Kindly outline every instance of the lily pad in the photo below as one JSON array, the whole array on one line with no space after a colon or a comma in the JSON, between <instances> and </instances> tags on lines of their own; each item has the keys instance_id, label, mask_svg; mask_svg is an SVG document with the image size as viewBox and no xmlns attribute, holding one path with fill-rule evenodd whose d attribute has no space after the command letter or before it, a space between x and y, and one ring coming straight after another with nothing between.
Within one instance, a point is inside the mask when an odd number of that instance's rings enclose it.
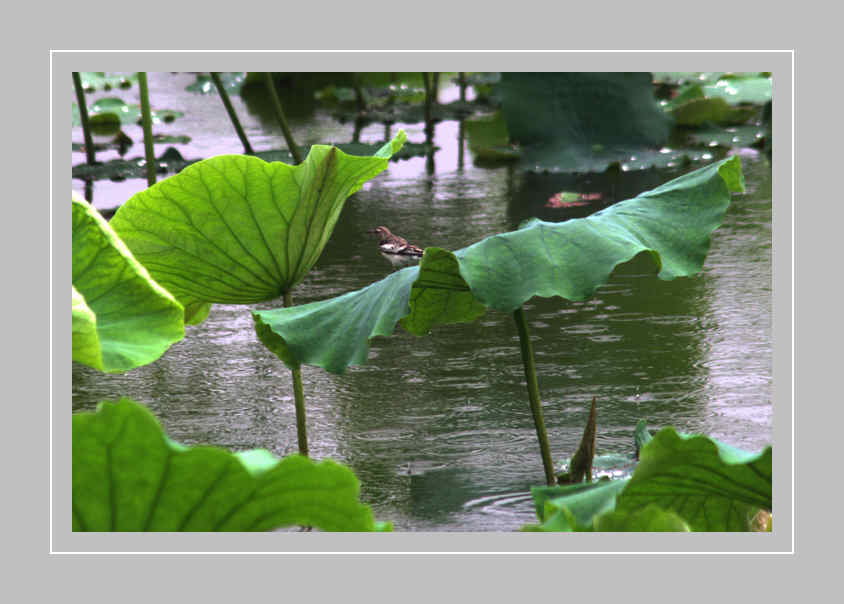
<instances>
[{"instance_id":1,"label":"lily pad","mask_svg":"<svg viewBox=\"0 0 844 604\"><path fill-rule=\"evenodd\" d=\"M108 373L123 372L152 362L160 357L171 345L184 337L183 308L172 295L152 279L146 270L134 257L110 226L88 202L73 193L72 200L72 290L73 360Z\"/></svg>"},{"instance_id":2,"label":"lily pad","mask_svg":"<svg viewBox=\"0 0 844 604\"><path fill-rule=\"evenodd\" d=\"M141 106L134 104L129 104L119 98L113 97L108 97L96 100L88 109L89 118L93 120L98 119L109 122L113 121L115 115L122 125L139 123L141 116ZM151 110L151 116L153 124L164 123L169 123L185 114L181 112L170 110ZM73 102L72 111L72 126L82 126L77 105Z\"/></svg>"},{"instance_id":3,"label":"lily pad","mask_svg":"<svg viewBox=\"0 0 844 604\"><path fill-rule=\"evenodd\" d=\"M155 417L144 407L125 397L117 402L102 401L95 412L74 413L72 423L72 526L74 531L264 531L299 525L310 526L326 531L358 531L391 530L389 524L375 524L370 508L359 501L360 482L348 468L329 460L318 463L297 454L280 460L264 449L234 453L211 447L187 447L171 441L164 433Z\"/></svg>"},{"instance_id":4,"label":"lily pad","mask_svg":"<svg viewBox=\"0 0 844 604\"><path fill-rule=\"evenodd\" d=\"M86 92L107 91L117 88L124 89L129 89L132 85L137 83L137 74L133 73L129 75L123 74L108 74L104 72L80 72L80 78L83 88Z\"/></svg>"},{"instance_id":5,"label":"lily pad","mask_svg":"<svg viewBox=\"0 0 844 604\"><path fill-rule=\"evenodd\" d=\"M677 91L673 99L664 103L663 108L672 115L678 125L684 126L697 127L705 123L728 125L741 125L758 114L758 106L769 102L772 97L772 79L767 76L740 74L721 75L711 80L695 78Z\"/></svg>"},{"instance_id":6,"label":"lily pad","mask_svg":"<svg viewBox=\"0 0 844 604\"><path fill-rule=\"evenodd\" d=\"M478 165L518 162L519 167L529 172L575 173L597 173L616 168L626 172L655 168L671 168L701 164L720 158L717 150L704 153L693 147L664 147L654 148L640 145L598 144L574 143L568 140L550 140L524 145L511 142L507 126L500 113L468 119L465 123L470 149Z\"/></svg>"},{"instance_id":7,"label":"lily pad","mask_svg":"<svg viewBox=\"0 0 844 604\"><path fill-rule=\"evenodd\" d=\"M427 248L419 265L405 268L363 289L339 297L290 308L252 311L261 340L289 365L312 364L340 374L349 364L360 364L366 361L370 337L390 335L398 321L414 335L426 334L434 325L474 321L487 308L509 313L534 296L584 300L608 280L615 267L645 251L655 262L660 279L671 279L700 272L709 247L710 233L720 224L730 200L730 192L743 191L744 181L737 156L684 175L630 200L618 203L587 217L554 224L533 219L516 231L492 236L453 253L439 248Z\"/></svg>"},{"instance_id":8,"label":"lily pad","mask_svg":"<svg viewBox=\"0 0 844 604\"><path fill-rule=\"evenodd\" d=\"M365 182L385 169L391 156L400 149L406 139L405 132L401 132L372 157L350 156L335 147L314 144L303 164L293 166L279 162L268 162L253 156L223 155L192 164L180 172L135 195L116 212L110 224L155 278L185 306L187 321L204 314L211 303L248 304L277 298L301 281L320 256L347 198L362 187Z\"/></svg>"},{"instance_id":9,"label":"lily pad","mask_svg":"<svg viewBox=\"0 0 844 604\"><path fill-rule=\"evenodd\" d=\"M712 127L695 129L687 134L689 140L698 145L709 147L719 146L724 147L750 147L756 145L769 134L765 125L743 125L723 128Z\"/></svg>"},{"instance_id":10,"label":"lily pad","mask_svg":"<svg viewBox=\"0 0 844 604\"><path fill-rule=\"evenodd\" d=\"M85 180L123 179L132 178L146 179L146 165L144 156L127 159L116 159L92 165L78 164L72 168L72 177ZM186 159L174 153L175 149L169 147L157 160L158 173L173 174L180 172L184 168L202 159ZM345 153L352 155L374 155L386 143L342 143L335 146ZM407 143L389 159L395 161L424 155L430 150L430 146L420 143ZM268 162L282 162L288 164L294 164L293 155L286 149L257 151L253 156ZM299 148L304 157L309 151L311 146L304 146ZM185 139L175 136L171 142L182 143ZM162 137L163 143L167 137Z\"/></svg>"},{"instance_id":11,"label":"lily pad","mask_svg":"<svg viewBox=\"0 0 844 604\"><path fill-rule=\"evenodd\" d=\"M186 87L186 91L204 94L217 94L217 89L210 75L206 73L201 73L196 75L196 81ZM219 75L224 88L229 93L239 93L243 85L246 76L245 72L220 72Z\"/></svg>"},{"instance_id":12,"label":"lily pad","mask_svg":"<svg viewBox=\"0 0 844 604\"><path fill-rule=\"evenodd\" d=\"M697 127L707 123L725 125L740 125L754 117L758 112L756 108L743 106L737 107L731 105L723 98L718 97L714 98L696 98L675 106L671 110L671 114L678 125L683 126Z\"/></svg>"},{"instance_id":13,"label":"lily pad","mask_svg":"<svg viewBox=\"0 0 844 604\"><path fill-rule=\"evenodd\" d=\"M772 78L755 75L737 75L730 77L723 77L714 83L703 86L703 91L706 98L722 98L731 105L748 104L763 105L772 99Z\"/></svg>"}]
</instances>

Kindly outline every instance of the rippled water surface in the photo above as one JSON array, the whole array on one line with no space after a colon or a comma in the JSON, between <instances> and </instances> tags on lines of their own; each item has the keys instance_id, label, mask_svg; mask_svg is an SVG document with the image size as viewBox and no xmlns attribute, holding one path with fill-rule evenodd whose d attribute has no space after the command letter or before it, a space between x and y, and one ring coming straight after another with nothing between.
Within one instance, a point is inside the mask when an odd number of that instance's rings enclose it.
<instances>
[{"instance_id":1,"label":"rippled water surface","mask_svg":"<svg viewBox=\"0 0 844 604\"><path fill-rule=\"evenodd\" d=\"M711 251L701 275L669 282L657 280L652 266L638 259L621 268L590 300L582 302L535 298L525 305L533 336L545 417L555 462L567 460L578 444L593 396L598 404L597 454L632 456L635 422L644 417L652 430L669 424L684 432L703 432L737 447L757 451L771 442L772 414L771 261L771 169L768 160L748 150L741 157L748 185L746 194L735 196L723 225L713 234ZM368 363L338 376L313 367L303 367L311 456L336 459L350 466L362 482L362 499L373 506L377 519L392 521L397 530L452 531L512 531L536 519L528 488L545 482L526 392L517 335L511 316L491 311L472 324L436 327L428 337L416 338L398 328L392 337L373 340ZM531 215L552 221L581 216L675 178L679 170L581 176L524 174L507 167L476 167L468 150L461 151L460 123L446 120L435 127L436 155L395 162L348 201L333 235L315 268L293 294L298 303L327 298L368 285L393 270L365 231L383 223L419 245L459 249L493 233L511 230ZM203 325L187 327L187 336L153 364L113 377L76 364L73 368L73 411L92 410L99 400L128 396L149 406L175 440L188 444L210 444L237 450L262 447L282 456L296 451L296 433L290 373L255 337L249 307L216 305ZM186 158L243 152L217 97L184 92L195 76L184 74L149 74L153 106L184 111L185 117L159 129L193 137L190 145L176 146ZM255 149L285 147L267 106L232 98ZM295 137L302 142L347 142L353 129L324 115L295 115L290 116ZM143 181L95 182L92 201L101 209L114 208L146 185ZM547 199L560 190L603 193L595 207L564 210L543 207ZM360 132L362 142L384 141L384 125L371 125ZM405 128L412 142L424 142L422 124L396 124ZM455 88L445 88L440 100L456 97ZM138 143L127 155L143 154ZM278 300L255 307L282 306ZM627 471L618 464L607 473ZM85 159L74 152L73 165Z\"/></svg>"}]
</instances>

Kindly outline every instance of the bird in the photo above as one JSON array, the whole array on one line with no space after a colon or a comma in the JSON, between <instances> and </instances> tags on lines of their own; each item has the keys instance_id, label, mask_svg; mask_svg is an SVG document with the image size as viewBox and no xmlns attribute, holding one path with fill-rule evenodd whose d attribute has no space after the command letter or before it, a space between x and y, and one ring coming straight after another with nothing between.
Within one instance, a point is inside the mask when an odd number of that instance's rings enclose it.
<instances>
[{"instance_id":1,"label":"bird","mask_svg":"<svg viewBox=\"0 0 844 604\"><path fill-rule=\"evenodd\" d=\"M379 248L382 254L386 258L394 265L399 265L413 262L421 258L424 253L423 249L415 245L408 243L406 239L393 234L386 226L379 226L367 232L379 236Z\"/></svg>"}]
</instances>

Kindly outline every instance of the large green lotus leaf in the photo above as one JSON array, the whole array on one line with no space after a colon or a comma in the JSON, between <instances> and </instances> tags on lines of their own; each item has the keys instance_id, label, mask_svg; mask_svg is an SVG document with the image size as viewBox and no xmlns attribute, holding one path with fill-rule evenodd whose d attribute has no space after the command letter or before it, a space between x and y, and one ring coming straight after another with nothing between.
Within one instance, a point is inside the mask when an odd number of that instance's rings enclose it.
<instances>
[{"instance_id":1,"label":"large green lotus leaf","mask_svg":"<svg viewBox=\"0 0 844 604\"><path fill-rule=\"evenodd\" d=\"M370 531L385 527L374 523L371 508L359 502L359 482L350 469L329 460L317 463L303 456L295 455L279 460L263 449L234 454L212 447L187 447L170 441L153 415L144 407L124 397L118 402L102 401L95 412L74 413L72 423L72 525L74 531L263 531L298 525L312 526L327 531Z\"/></svg>"},{"instance_id":2,"label":"large green lotus leaf","mask_svg":"<svg viewBox=\"0 0 844 604\"><path fill-rule=\"evenodd\" d=\"M749 531L752 518L759 509L772 510L772 447L766 447L761 453L752 453L736 449L707 437L698 435L681 435L668 426L659 431L641 450L639 463L630 480L616 501L616 509L621 512L637 512L652 504L677 514L695 531Z\"/></svg>"},{"instance_id":3,"label":"large green lotus leaf","mask_svg":"<svg viewBox=\"0 0 844 604\"><path fill-rule=\"evenodd\" d=\"M413 282L418 278L419 266L413 266L395 272L386 278L359 290L328 300L285 308L252 312L257 334L262 343L289 366L294 367L302 363L318 366L339 374L350 364L361 365L367 361L368 340L375 336L387 336L391 334L397 322L408 313L408 305Z\"/></svg>"},{"instance_id":4,"label":"large green lotus leaf","mask_svg":"<svg viewBox=\"0 0 844 604\"><path fill-rule=\"evenodd\" d=\"M687 523L674 512L664 510L652 504L642 509L632 512L623 512L616 510L600 515L593 520L593 530L597 532L687 532L691 530Z\"/></svg>"},{"instance_id":5,"label":"large green lotus leaf","mask_svg":"<svg viewBox=\"0 0 844 604\"><path fill-rule=\"evenodd\" d=\"M290 367L303 363L319 366L336 373L342 373L347 366L364 364L367 360L369 339L378 336L389 336L400 319L404 328L417 335L425 334L435 324L470 322L486 312L486 307L475 299L459 272L458 260L451 252L438 248L427 248L419 265L403 269L363 289L324 301L287 308L253 311L256 331L260 340Z\"/></svg>"},{"instance_id":6,"label":"large green lotus leaf","mask_svg":"<svg viewBox=\"0 0 844 604\"><path fill-rule=\"evenodd\" d=\"M135 195L117 211L110 224L157 281L173 293L186 308L189 320L192 309L212 303L248 304L277 298L301 280L316 262L332 232L346 199L370 179L385 169L391 156L400 149L406 139L405 132L401 132L370 158L347 155L335 147L314 145L303 163L296 166L239 155L224 155L201 161Z\"/></svg>"},{"instance_id":7,"label":"large green lotus leaf","mask_svg":"<svg viewBox=\"0 0 844 604\"><path fill-rule=\"evenodd\" d=\"M609 144L659 146L666 142L670 129L670 121L660 108L653 92L652 80L649 73L575 72L502 72L499 88L502 112L506 121L510 139L525 145L555 140L577 145Z\"/></svg>"},{"instance_id":8,"label":"large green lotus leaf","mask_svg":"<svg viewBox=\"0 0 844 604\"><path fill-rule=\"evenodd\" d=\"M106 372L122 372L156 361L173 343L184 338L183 308L171 294L154 281L98 212L88 202L73 193L72 198L72 299L73 360Z\"/></svg>"},{"instance_id":9,"label":"large green lotus leaf","mask_svg":"<svg viewBox=\"0 0 844 604\"><path fill-rule=\"evenodd\" d=\"M288 365L307 363L340 373L347 365L366 362L369 338L390 334L400 319L404 328L417 335L426 334L433 325L474 321L487 308L509 313L534 296L559 296L572 300L584 300L608 280L615 267L646 251L655 259L661 279L671 279L700 272L709 247L711 232L720 224L730 200L730 191L743 191L743 176L737 156L685 175L630 200L621 202L585 218L553 224L536 220L516 231L495 235L453 253L437 248L427 248L419 266L405 268L366 288L336 298L290 308L253 312L259 338Z\"/></svg>"}]
</instances>

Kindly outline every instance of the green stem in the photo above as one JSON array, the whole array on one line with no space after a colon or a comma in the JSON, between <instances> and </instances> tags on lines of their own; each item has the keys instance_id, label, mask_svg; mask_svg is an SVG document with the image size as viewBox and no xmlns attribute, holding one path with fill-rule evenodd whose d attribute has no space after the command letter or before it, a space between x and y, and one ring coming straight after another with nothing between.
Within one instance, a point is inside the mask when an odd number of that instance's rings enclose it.
<instances>
[{"instance_id":1,"label":"green stem","mask_svg":"<svg viewBox=\"0 0 844 604\"><path fill-rule=\"evenodd\" d=\"M549 443L542 412L533 349L528 330L527 321L521 306L514 311L514 319L518 330L521 348L521 352L526 378L531 409L533 416L548 486L556 485L556 481Z\"/></svg>"},{"instance_id":2,"label":"green stem","mask_svg":"<svg viewBox=\"0 0 844 604\"><path fill-rule=\"evenodd\" d=\"M309 456L307 439L305 402L302 378L301 366L297 366L296 368L291 370L293 385L296 416L298 445L299 453L304 456ZM285 307L289 307L293 306L292 297L289 292L285 292L284 297L284 303Z\"/></svg>"},{"instance_id":3,"label":"green stem","mask_svg":"<svg viewBox=\"0 0 844 604\"><path fill-rule=\"evenodd\" d=\"M302 158L294 140L290 130L284 113L270 72L265 72L265 80L277 118L281 127L288 147L294 159L295 164L301 164Z\"/></svg>"},{"instance_id":4,"label":"green stem","mask_svg":"<svg viewBox=\"0 0 844 604\"><path fill-rule=\"evenodd\" d=\"M422 75L424 89L425 93L424 108L424 120L427 128L430 128L431 118L432 96L433 96L431 78L431 74L428 72L423 72Z\"/></svg>"},{"instance_id":5,"label":"green stem","mask_svg":"<svg viewBox=\"0 0 844 604\"><path fill-rule=\"evenodd\" d=\"M95 153L93 141L91 133L85 95L80 76L78 72L72 72L72 77L76 94L79 111L83 132L86 154L86 160L89 165L95 164Z\"/></svg>"},{"instance_id":6,"label":"green stem","mask_svg":"<svg viewBox=\"0 0 844 604\"><path fill-rule=\"evenodd\" d=\"M148 186L154 185L156 181L156 162L154 152L151 125L151 113L146 72L138 72L138 80L140 93L142 120L144 136L144 143L146 163L146 169Z\"/></svg>"},{"instance_id":7,"label":"green stem","mask_svg":"<svg viewBox=\"0 0 844 604\"><path fill-rule=\"evenodd\" d=\"M359 74L355 72L352 75L353 89L355 93L358 111L361 112L365 112L367 108L366 106L366 102L364 93L360 83L360 79Z\"/></svg>"},{"instance_id":8,"label":"green stem","mask_svg":"<svg viewBox=\"0 0 844 604\"><path fill-rule=\"evenodd\" d=\"M255 154L240 123L236 113L222 82L218 72L210 72L210 76L226 109L230 119L243 146L245 153L250 155Z\"/></svg>"}]
</instances>

